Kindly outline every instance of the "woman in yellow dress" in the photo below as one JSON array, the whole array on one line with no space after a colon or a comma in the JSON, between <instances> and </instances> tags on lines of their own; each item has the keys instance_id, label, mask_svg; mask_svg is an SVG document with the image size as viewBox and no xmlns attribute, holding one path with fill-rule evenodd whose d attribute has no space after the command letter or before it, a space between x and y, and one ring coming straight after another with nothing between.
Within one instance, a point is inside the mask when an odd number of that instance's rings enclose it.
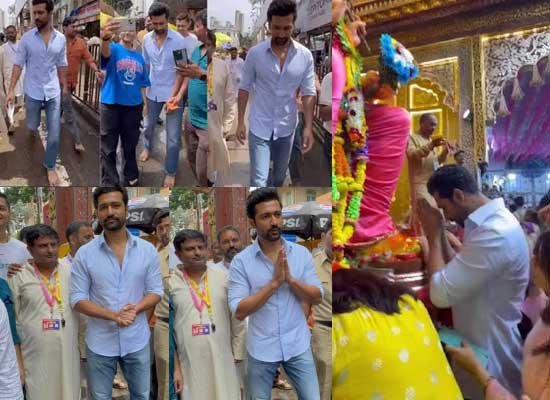
<instances>
[{"instance_id":1,"label":"woman in yellow dress","mask_svg":"<svg viewBox=\"0 0 550 400\"><path fill-rule=\"evenodd\" d=\"M333 273L333 320L332 343L333 371L333 400L395 400L399 399L412 400L462 400L463 398L442 348L438 335L423 304L406 288L393 284L367 271L355 269L342 269Z\"/></svg>"}]
</instances>

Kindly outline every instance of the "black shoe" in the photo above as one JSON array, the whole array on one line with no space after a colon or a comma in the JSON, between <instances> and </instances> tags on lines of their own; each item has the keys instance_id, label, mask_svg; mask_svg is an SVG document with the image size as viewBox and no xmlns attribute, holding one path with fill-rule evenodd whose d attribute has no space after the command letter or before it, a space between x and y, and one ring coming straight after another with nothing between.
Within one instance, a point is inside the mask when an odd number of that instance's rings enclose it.
<instances>
[{"instance_id":1,"label":"black shoe","mask_svg":"<svg viewBox=\"0 0 550 400\"><path fill-rule=\"evenodd\" d=\"M163 120L159 117L157 119L157 123L158 125L162 125L163 124Z\"/></svg>"}]
</instances>

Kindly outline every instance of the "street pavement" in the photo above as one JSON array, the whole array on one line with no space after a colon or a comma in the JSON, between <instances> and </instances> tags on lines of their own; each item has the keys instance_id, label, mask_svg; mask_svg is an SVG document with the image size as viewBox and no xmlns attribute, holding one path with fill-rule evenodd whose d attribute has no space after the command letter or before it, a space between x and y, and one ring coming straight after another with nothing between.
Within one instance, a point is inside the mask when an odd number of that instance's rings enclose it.
<instances>
[{"instance_id":1,"label":"street pavement","mask_svg":"<svg viewBox=\"0 0 550 400\"><path fill-rule=\"evenodd\" d=\"M23 108L18 114L19 124L14 134L9 136L5 133L0 133L0 186L48 186L47 174L43 165L46 136L43 128L39 137L33 137L25 127L25 112ZM75 152L71 135L62 124L60 138L59 153L56 167L62 186L94 186L98 184L99 178L99 138L98 131L75 107L75 112L82 141L86 150L81 154ZM41 120L45 121L45 112Z\"/></svg>"},{"instance_id":2,"label":"street pavement","mask_svg":"<svg viewBox=\"0 0 550 400\"><path fill-rule=\"evenodd\" d=\"M161 113L162 124L156 124L154 144L153 150L148 161L144 162L139 161L139 156L143 148L143 133L141 136L137 151L138 165L140 172L139 185L145 187L159 187L163 185L165 175L164 170L166 150L166 141L165 114ZM185 142L182 135L182 145L180 152L177 174L176 175L176 186L191 187L196 186L197 182L190 168L186 154Z\"/></svg>"}]
</instances>

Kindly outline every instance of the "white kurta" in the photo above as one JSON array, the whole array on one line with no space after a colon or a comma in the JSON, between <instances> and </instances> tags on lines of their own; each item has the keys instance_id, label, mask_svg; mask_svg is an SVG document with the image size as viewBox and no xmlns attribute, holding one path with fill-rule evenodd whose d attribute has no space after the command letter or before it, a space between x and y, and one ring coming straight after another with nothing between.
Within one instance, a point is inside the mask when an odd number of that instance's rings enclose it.
<instances>
[{"instance_id":1,"label":"white kurta","mask_svg":"<svg viewBox=\"0 0 550 400\"><path fill-rule=\"evenodd\" d=\"M70 267L62 264L58 265L66 325L58 330L42 331L42 319L50 319L50 308L45 299L38 278L35 276L32 265L26 264L21 272L9 279L9 284L13 293L17 324L17 328L21 341L21 348L25 371L25 385L27 393L26 400L80 400L80 364L78 346L78 313L72 310L69 303L70 287ZM56 301L54 308L53 319L61 319L58 306Z\"/></svg>"},{"instance_id":2,"label":"white kurta","mask_svg":"<svg viewBox=\"0 0 550 400\"><path fill-rule=\"evenodd\" d=\"M187 285L180 270L176 269L170 279L170 286L175 314L175 323L174 327L178 353L184 379L183 398L187 400L240 400L240 387L235 366L234 359L243 359L245 333L245 325L231 317L227 297L227 272L208 267L207 272L212 305L214 322L216 327L215 333L202 336L192 336L192 324L201 324L200 315L193 302ZM208 315L206 305L203 310L203 323L208 323Z\"/></svg>"},{"instance_id":3,"label":"white kurta","mask_svg":"<svg viewBox=\"0 0 550 400\"><path fill-rule=\"evenodd\" d=\"M2 89L7 93L11 80L12 73L14 64L16 59L16 54L18 46L18 42L14 43L8 42L0 47L0 73L2 77L3 85ZM23 73L19 79L15 87L14 92L14 96L21 96L23 93Z\"/></svg>"}]
</instances>

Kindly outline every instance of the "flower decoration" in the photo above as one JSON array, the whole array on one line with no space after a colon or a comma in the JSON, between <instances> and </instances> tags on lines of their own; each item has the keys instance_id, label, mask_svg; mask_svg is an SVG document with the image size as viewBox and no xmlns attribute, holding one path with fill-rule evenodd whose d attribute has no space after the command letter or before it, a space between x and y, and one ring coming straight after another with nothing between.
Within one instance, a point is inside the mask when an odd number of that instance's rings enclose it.
<instances>
[{"instance_id":1,"label":"flower decoration","mask_svg":"<svg viewBox=\"0 0 550 400\"><path fill-rule=\"evenodd\" d=\"M411 80L417 77L419 73L418 67L415 62L414 58L410 52L399 42L387 34L383 34L380 39L381 51L381 59L383 64L394 72L397 76L399 83L406 84Z\"/></svg>"},{"instance_id":2,"label":"flower decoration","mask_svg":"<svg viewBox=\"0 0 550 400\"><path fill-rule=\"evenodd\" d=\"M362 68L361 56L356 49L343 19L336 24L334 46L340 46L344 55L346 78L346 83L340 106L339 116L333 141L332 162L333 237L333 247L334 261L332 267L333 271L343 268L349 268L349 264L344 255L345 244L352 236L355 230L355 226L360 214L360 204L362 199L368 153L366 145L367 128L364 110L364 104L360 81L360 76Z\"/></svg>"}]
</instances>

